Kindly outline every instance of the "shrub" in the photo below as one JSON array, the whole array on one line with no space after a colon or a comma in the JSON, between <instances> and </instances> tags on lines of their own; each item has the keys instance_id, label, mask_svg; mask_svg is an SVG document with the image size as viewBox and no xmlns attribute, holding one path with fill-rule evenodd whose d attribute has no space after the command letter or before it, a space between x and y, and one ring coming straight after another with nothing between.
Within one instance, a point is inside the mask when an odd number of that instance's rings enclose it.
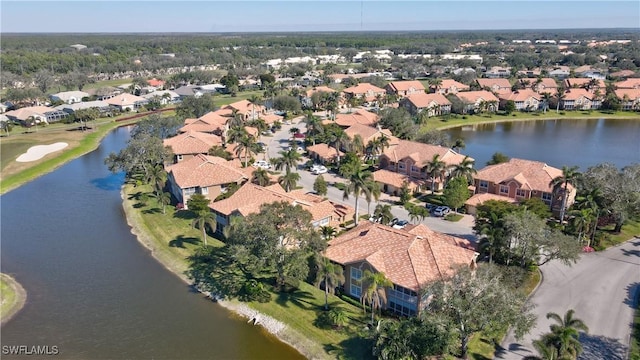
<instances>
[{"instance_id":1,"label":"shrub","mask_svg":"<svg viewBox=\"0 0 640 360\"><path fill-rule=\"evenodd\" d=\"M335 182L334 185L334 187L338 188L340 190L344 191L344 190L346 186L346 184L338 182Z\"/></svg>"},{"instance_id":2,"label":"shrub","mask_svg":"<svg viewBox=\"0 0 640 360\"><path fill-rule=\"evenodd\" d=\"M254 279L252 279L244 283L239 298L242 301L248 302L249 301L257 301L263 303L271 301L271 295L262 283Z\"/></svg>"}]
</instances>

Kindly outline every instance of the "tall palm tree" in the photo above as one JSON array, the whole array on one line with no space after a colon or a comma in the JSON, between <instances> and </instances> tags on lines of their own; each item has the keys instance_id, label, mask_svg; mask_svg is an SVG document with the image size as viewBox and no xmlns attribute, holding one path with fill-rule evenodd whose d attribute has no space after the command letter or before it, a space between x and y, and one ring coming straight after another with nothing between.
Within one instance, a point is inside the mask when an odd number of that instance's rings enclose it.
<instances>
[{"instance_id":1,"label":"tall palm tree","mask_svg":"<svg viewBox=\"0 0 640 360\"><path fill-rule=\"evenodd\" d=\"M445 172L447 168L446 163L440 159L440 154L435 154L431 160L422 168L431 178L431 186L432 194L436 193L435 192L435 183L437 177L441 181L443 181Z\"/></svg>"},{"instance_id":2,"label":"tall palm tree","mask_svg":"<svg viewBox=\"0 0 640 360\"><path fill-rule=\"evenodd\" d=\"M569 212L570 220L572 224L578 231L578 241L582 242L583 238L583 233L587 235L590 231L591 224L595 218L595 214L593 209L589 208L585 208L579 209L577 208Z\"/></svg>"},{"instance_id":3,"label":"tall palm tree","mask_svg":"<svg viewBox=\"0 0 640 360\"><path fill-rule=\"evenodd\" d=\"M216 229L216 215L212 212L208 206L210 200L205 198L202 194L194 194L187 202L189 210L195 215L195 217L192 222L192 227L198 227L201 229L203 237L203 242L204 246L208 246L207 245L206 225L209 225L212 229Z\"/></svg>"},{"instance_id":4,"label":"tall palm tree","mask_svg":"<svg viewBox=\"0 0 640 360\"><path fill-rule=\"evenodd\" d=\"M551 332L542 336L541 343L545 345L556 349L558 356L562 356L573 359L576 359L582 351L582 347L579 340L579 332L588 332L588 328L584 322L578 318L574 318L574 310L570 308L563 317L555 313L550 312L546 315L547 319L553 320L557 323L550 325Z\"/></svg>"},{"instance_id":5,"label":"tall palm tree","mask_svg":"<svg viewBox=\"0 0 640 360\"><path fill-rule=\"evenodd\" d=\"M258 138L260 141L263 132L269 129L269 126L264 119L259 118L254 120L253 120L250 125L254 127L258 130Z\"/></svg>"},{"instance_id":6,"label":"tall palm tree","mask_svg":"<svg viewBox=\"0 0 640 360\"><path fill-rule=\"evenodd\" d=\"M228 144L229 143L234 143L238 142L241 138L249 136L249 135L244 127L240 126L232 126L227 132L226 139Z\"/></svg>"},{"instance_id":7,"label":"tall palm tree","mask_svg":"<svg viewBox=\"0 0 640 360\"><path fill-rule=\"evenodd\" d=\"M362 170L361 166L357 166L349 173L348 182L344 189L343 198L346 201L352 193L355 197L355 218L354 220L356 226L359 221L359 198L361 194L368 196L367 193L370 193L372 186L369 184L374 181L371 172Z\"/></svg>"},{"instance_id":8,"label":"tall palm tree","mask_svg":"<svg viewBox=\"0 0 640 360\"><path fill-rule=\"evenodd\" d=\"M344 269L340 265L333 263L327 258L318 254L316 257L316 263L317 269L315 285L320 288L324 284L325 296L325 310L328 310L328 293L334 294L335 288L345 283Z\"/></svg>"},{"instance_id":9,"label":"tall palm tree","mask_svg":"<svg viewBox=\"0 0 640 360\"><path fill-rule=\"evenodd\" d=\"M254 94L247 100L251 103L252 107L252 120L255 120L255 106L257 105L261 105L262 103L262 99L260 95L256 94Z\"/></svg>"},{"instance_id":10,"label":"tall palm tree","mask_svg":"<svg viewBox=\"0 0 640 360\"><path fill-rule=\"evenodd\" d=\"M564 88L564 87L561 86L557 88L557 92L555 96L556 97L557 105L556 111L558 114L559 110L560 104L566 97L566 92Z\"/></svg>"},{"instance_id":11,"label":"tall palm tree","mask_svg":"<svg viewBox=\"0 0 640 360\"><path fill-rule=\"evenodd\" d=\"M360 134L356 134L353 138L349 145L351 151L355 153L360 157L364 152L364 141L361 135Z\"/></svg>"},{"instance_id":12,"label":"tall palm tree","mask_svg":"<svg viewBox=\"0 0 640 360\"><path fill-rule=\"evenodd\" d=\"M466 146L465 140L461 138L457 138L454 143L453 148L456 152L461 153L461 151L460 150L465 148Z\"/></svg>"},{"instance_id":13,"label":"tall palm tree","mask_svg":"<svg viewBox=\"0 0 640 360\"><path fill-rule=\"evenodd\" d=\"M260 168L259 168L253 171L251 182L255 184L263 187L269 185L270 182L270 178L268 173L266 169Z\"/></svg>"},{"instance_id":14,"label":"tall palm tree","mask_svg":"<svg viewBox=\"0 0 640 360\"><path fill-rule=\"evenodd\" d=\"M302 158L295 148L292 148L286 151L280 151L281 157L273 159L276 170L281 170L284 168L287 173L291 172L291 168L296 168L298 163Z\"/></svg>"},{"instance_id":15,"label":"tall palm tree","mask_svg":"<svg viewBox=\"0 0 640 360\"><path fill-rule=\"evenodd\" d=\"M237 142L235 150L237 155L240 159L242 153L244 153L244 166L247 167L248 165L248 160L249 156L257 154L261 147L257 143L255 137L247 135L240 138Z\"/></svg>"},{"instance_id":16,"label":"tall palm tree","mask_svg":"<svg viewBox=\"0 0 640 360\"><path fill-rule=\"evenodd\" d=\"M475 161L466 156L460 163L453 166L450 176L451 178L460 177L464 177L468 183L473 183L473 177L478 171L474 168L473 168Z\"/></svg>"},{"instance_id":17,"label":"tall palm tree","mask_svg":"<svg viewBox=\"0 0 640 360\"><path fill-rule=\"evenodd\" d=\"M364 193L365 199L367 202L367 213L370 214L370 205L373 200L378 201L380 197L381 193L381 188L379 183L374 181L371 181L368 183L369 191Z\"/></svg>"},{"instance_id":18,"label":"tall palm tree","mask_svg":"<svg viewBox=\"0 0 640 360\"><path fill-rule=\"evenodd\" d=\"M562 171L562 175L558 176L551 181L549 185L552 186L554 194L561 192L562 194L562 202L560 214L560 218L561 224L564 220L566 208L566 204L568 199L568 185L575 185L580 178L582 174L578 171L579 167L575 166L571 167L563 166Z\"/></svg>"},{"instance_id":19,"label":"tall palm tree","mask_svg":"<svg viewBox=\"0 0 640 360\"><path fill-rule=\"evenodd\" d=\"M161 164L157 164L154 166L150 167L145 175L145 179L148 184L152 185L155 194L158 199L160 198L160 194L166 182L167 178L167 173Z\"/></svg>"},{"instance_id":20,"label":"tall palm tree","mask_svg":"<svg viewBox=\"0 0 640 360\"><path fill-rule=\"evenodd\" d=\"M374 212L374 218L376 219L380 218L380 223L385 224L389 224L392 220L393 219L393 215L391 212L391 207L390 205L382 204L378 204L375 209Z\"/></svg>"},{"instance_id":21,"label":"tall palm tree","mask_svg":"<svg viewBox=\"0 0 640 360\"><path fill-rule=\"evenodd\" d=\"M291 172L287 171L283 176L279 177L278 181L280 185L284 188L286 192L290 192L292 190L296 188L297 183L300 179L300 175L296 172Z\"/></svg>"},{"instance_id":22,"label":"tall palm tree","mask_svg":"<svg viewBox=\"0 0 640 360\"><path fill-rule=\"evenodd\" d=\"M590 209L596 218L593 222L594 226L592 227L592 231L589 237L589 241L587 246L589 247L594 238L597 228L598 221L600 216L602 212L601 206L603 199L602 190L601 192L600 188L595 187L588 192L580 195L576 199L576 207L579 209Z\"/></svg>"},{"instance_id":23,"label":"tall palm tree","mask_svg":"<svg viewBox=\"0 0 640 360\"><path fill-rule=\"evenodd\" d=\"M337 156L337 160L338 164L340 161L340 147L346 146L349 142L349 138L345 132L341 129L337 129L330 135L329 139L329 143L335 148Z\"/></svg>"},{"instance_id":24,"label":"tall palm tree","mask_svg":"<svg viewBox=\"0 0 640 360\"><path fill-rule=\"evenodd\" d=\"M235 126L241 127L244 123L244 115L241 113L236 109L232 109L231 117L229 126L232 127L237 127Z\"/></svg>"},{"instance_id":25,"label":"tall palm tree","mask_svg":"<svg viewBox=\"0 0 640 360\"><path fill-rule=\"evenodd\" d=\"M308 139L309 137L315 146L316 137L323 133L323 128L321 123L318 117L314 116L312 112L308 111L306 116L304 120L307 130L306 134L307 134Z\"/></svg>"},{"instance_id":26,"label":"tall palm tree","mask_svg":"<svg viewBox=\"0 0 640 360\"><path fill-rule=\"evenodd\" d=\"M374 320L375 310L380 309L387 301L385 288L393 286L393 283L385 277L384 273L378 272L374 273L368 270L365 270L362 278L363 288L361 299L364 311L366 312L365 304L368 303L371 307L371 323L373 324Z\"/></svg>"},{"instance_id":27,"label":"tall palm tree","mask_svg":"<svg viewBox=\"0 0 640 360\"><path fill-rule=\"evenodd\" d=\"M549 106L549 102L552 97L551 93L547 92L543 92L545 93L542 93L543 105L543 113L547 113L546 112Z\"/></svg>"},{"instance_id":28,"label":"tall palm tree","mask_svg":"<svg viewBox=\"0 0 640 360\"><path fill-rule=\"evenodd\" d=\"M559 356L555 347L546 345L542 340L534 340L532 343L534 348L535 348L539 355L538 356L532 355L534 356L526 356L521 360L575 360L569 356Z\"/></svg>"},{"instance_id":29,"label":"tall palm tree","mask_svg":"<svg viewBox=\"0 0 640 360\"><path fill-rule=\"evenodd\" d=\"M159 203L162 207L162 210L163 214L166 214L166 205L169 205L171 202L171 194L168 192L163 192L158 194L157 195L157 199Z\"/></svg>"}]
</instances>

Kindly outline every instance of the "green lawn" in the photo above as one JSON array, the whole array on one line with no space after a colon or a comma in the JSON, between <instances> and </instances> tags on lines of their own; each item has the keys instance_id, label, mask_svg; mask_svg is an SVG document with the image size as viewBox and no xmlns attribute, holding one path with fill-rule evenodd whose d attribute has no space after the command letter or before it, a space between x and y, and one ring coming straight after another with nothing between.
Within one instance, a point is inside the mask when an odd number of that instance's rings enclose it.
<instances>
[{"instance_id":1,"label":"green lawn","mask_svg":"<svg viewBox=\"0 0 640 360\"><path fill-rule=\"evenodd\" d=\"M4 318L8 314L12 307L16 305L17 298L16 297L16 293L14 290L5 279L3 275L0 279L0 292L1 296L0 311L0 318Z\"/></svg>"},{"instance_id":2,"label":"green lawn","mask_svg":"<svg viewBox=\"0 0 640 360\"><path fill-rule=\"evenodd\" d=\"M629 220L623 225L620 233L613 233L613 225L608 226L603 230L608 234L608 238L601 243L600 247L604 248L608 248L622 243L637 236L640 236L640 218Z\"/></svg>"},{"instance_id":3,"label":"green lawn","mask_svg":"<svg viewBox=\"0 0 640 360\"><path fill-rule=\"evenodd\" d=\"M632 331L633 333L630 342L630 349L629 360L640 360L640 303L636 302L635 307L636 305L636 310L634 314L634 318Z\"/></svg>"}]
</instances>

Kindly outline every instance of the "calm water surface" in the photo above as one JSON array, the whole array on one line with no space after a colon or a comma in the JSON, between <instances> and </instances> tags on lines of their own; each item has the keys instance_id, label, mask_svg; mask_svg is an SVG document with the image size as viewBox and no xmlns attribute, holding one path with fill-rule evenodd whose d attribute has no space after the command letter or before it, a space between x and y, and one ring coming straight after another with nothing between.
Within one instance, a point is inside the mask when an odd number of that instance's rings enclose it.
<instances>
[{"instance_id":1,"label":"calm water surface","mask_svg":"<svg viewBox=\"0 0 640 360\"><path fill-rule=\"evenodd\" d=\"M451 135L452 139L461 138L465 139L466 147L461 152L476 159L476 168L482 168L495 152L501 152L507 156L541 161L558 168L577 165L584 171L589 167L603 162L610 162L620 167L640 162L640 119L616 120L597 119L581 120L564 120L546 120L497 123L468 126L446 130Z\"/></svg>"},{"instance_id":2,"label":"calm water surface","mask_svg":"<svg viewBox=\"0 0 640 360\"><path fill-rule=\"evenodd\" d=\"M124 176L110 174L102 162L109 152L121 150L128 138L128 129L118 129L106 137L96 151L75 160L55 171L0 197L1 213L1 271L13 275L27 291L28 299L24 309L1 329L1 345L57 345L61 354L55 358L73 359L302 359L295 350L272 337L259 327L247 324L245 320L233 318L229 312L191 291L189 287L155 261L130 232L122 209L120 191Z\"/></svg>"}]
</instances>

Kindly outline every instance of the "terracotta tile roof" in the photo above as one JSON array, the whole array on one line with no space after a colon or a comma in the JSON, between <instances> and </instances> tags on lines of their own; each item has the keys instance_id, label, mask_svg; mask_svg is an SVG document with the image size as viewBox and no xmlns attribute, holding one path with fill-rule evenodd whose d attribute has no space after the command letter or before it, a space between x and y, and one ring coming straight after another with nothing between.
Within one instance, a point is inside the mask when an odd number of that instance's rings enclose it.
<instances>
[{"instance_id":1,"label":"terracotta tile roof","mask_svg":"<svg viewBox=\"0 0 640 360\"><path fill-rule=\"evenodd\" d=\"M209 149L213 146L222 144L222 140L219 136L202 132L198 132L190 131L164 140L163 145L171 147L173 153L177 155L190 154L207 154Z\"/></svg>"},{"instance_id":2,"label":"terracotta tile roof","mask_svg":"<svg viewBox=\"0 0 640 360\"><path fill-rule=\"evenodd\" d=\"M510 89L511 89L511 85L508 79L502 78L489 79L487 78L479 78L481 79L476 79L476 80L481 87L497 88Z\"/></svg>"},{"instance_id":3,"label":"terracotta tile roof","mask_svg":"<svg viewBox=\"0 0 640 360\"><path fill-rule=\"evenodd\" d=\"M385 90L373 85L369 83L361 83L356 86L350 87L343 90L344 93L348 93L356 95L356 94L361 95L361 94L374 93L374 94L378 93L382 93L383 94L387 92Z\"/></svg>"},{"instance_id":4,"label":"terracotta tile roof","mask_svg":"<svg viewBox=\"0 0 640 360\"><path fill-rule=\"evenodd\" d=\"M482 100L487 101L493 101L498 102L499 100L494 94L488 91L484 90L478 91L470 91L457 93L456 96L460 99L465 102L474 104Z\"/></svg>"},{"instance_id":5,"label":"terracotta tile roof","mask_svg":"<svg viewBox=\"0 0 640 360\"><path fill-rule=\"evenodd\" d=\"M562 175L562 170L557 168L552 167L542 162L513 158L509 162L488 166L478 171L474 178L498 184L507 182L514 180L519 183L521 189L541 191L551 193L553 189L549 184L554 178Z\"/></svg>"},{"instance_id":6,"label":"terracotta tile roof","mask_svg":"<svg viewBox=\"0 0 640 360\"><path fill-rule=\"evenodd\" d=\"M192 158L167 167L167 172L171 173L177 184L180 188L199 187L205 187L233 183L248 179L245 173L228 162L224 159L217 157L199 154Z\"/></svg>"},{"instance_id":7,"label":"terracotta tile roof","mask_svg":"<svg viewBox=\"0 0 640 360\"><path fill-rule=\"evenodd\" d=\"M622 70L615 72L609 74L613 77L629 77L635 75L635 72L631 70ZM640 81L640 78L639 79Z\"/></svg>"},{"instance_id":8,"label":"terracotta tile roof","mask_svg":"<svg viewBox=\"0 0 640 360\"><path fill-rule=\"evenodd\" d=\"M315 145L309 146L305 149L310 153L318 154L317 155L326 161L331 160L338 156L338 153L341 157L345 154L340 151L336 154L336 149L324 143L320 143Z\"/></svg>"},{"instance_id":9,"label":"terracotta tile roof","mask_svg":"<svg viewBox=\"0 0 640 360\"><path fill-rule=\"evenodd\" d=\"M512 198L491 193L479 193L474 195L465 202L465 205L476 207L487 201L491 200L504 201L512 203L517 203L517 200Z\"/></svg>"},{"instance_id":10,"label":"terracotta tile roof","mask_svg":"<svg viewBox=\"0 0 640 360\"><path fill-rule=\"evenodd\" d=\"M640 78L631 78L626 80L614 83L615 87L619 89L636 89L640 88Z\"/></svg>"},{"instance_id":11,"label":"terracotta tile roof","mask_svg":"<svg viewBox=\"0 0 640 360\"><path fill-rule=\"evenodd\" d=\"M424 93L417 94L411 94L406 97L407 101L411 102L415 107L419 109L424 108L428 108L434 105L440 106L447 105L451 105L451 103L444 95L437 93L428 94Z\"/></svg>"},{"instance_id":12,"label":"terracotta tile roof","mask_svg":"<svg viewBox=\"0 0 640 360\"><path fill-rule=\"evenodd\" d=\"M418 166L422 167L428 162L432 160L434 155L440 155L440 160L445 162L448 165L455 165L461 163L465 156L457 153L449 148L417 142L405 140L399 140L398 145L389 147L384 151L383 155L388 157L392 161L397 163L399 161L408 157L412 159Z\"/></svg>"},{"instance_id":13,"label":"terracotta tile roof","mask_svg":"<svg viewBox=\"0 0 640 360\"><path fill-rule=\"evenodd\" d=\"M337 92L337 90L330 88L326 86L317 86L319 87L315 87L306 91L306 95L307 97L311 97L314 93L319 92L323 92L332 93Z\"/></svg>"},{"instance_id":14,"label":"terracotta tile roof","mask_svg":"<svg viewBox=\"0 0 640 360\"><path fill-rule=\"evenodd\" d=\"M383 184L390 185L396 188L401 188L406 181L409 185L409 189L414 190L424 184L424 181L416 179L410 178L409 176L384 169L380 169L372 173L374 181L378 182Z\"/></svg>"},{"instance_id":15,"label":"terracotta tile roof","mask_svg":"<svg viewBox=\"0 0 640 360\"><path fill-rule=\"evenodd\" d=\"M617 89L614 91L617 97L622 100L625 96L626 95L631 101L640 99L640 88L636 88L638 89Z\"/></svg>"},{"instance_id":16,"label":"terracotta tile roof","mask_svg":"<svg viewBox=\"0 0 640 360\"><path fill-rule=\"evenodd\" d=\"M330 202L317 195L309 194L298 190L288 193L278 184L263 187L247 182L231 196L229 198L210 204L210 208L222 214L227 215L237 212L243 216L259 212L262 205L265 204L283 201L300 206L311 213L313 221L317 221L328 217L332 217L336 209Z\"/></svg>"},{"instance_id":17,"label":"terracotta tile roof","mask_svg":"<svg viewBox=\"0 0 640 360\"><path fill-rule=\"evenodd\" d=\"M469 266L473 264L477 255L468 241L432 231L423 226L412 228L415 234L405 230L397 230L387 226L366 221L362 221L357 227L330 241L325 256L334 262L344 265L366 261L379 272L383 272L388 279L393 283L417 292L424 285L453 275L456 269L461 266ZM464 244L464 247L455 244Z\"/></svg>"},{"instance_id":18,"label":"terracotta tile roof","mask_svg":"<svg viewBox=\"0 0 640 360\"><path fill-rule=\"evenodd\" d=\"M210 112L198 118L194 119L194 118L185 119L185 126L179 129L180 132L196 131L201 132L207 132L211 133L217 131L222 131L226 128L226 124L229 120L228 118L220 115L216 112Z\"/></svg>"},{"instance_id":19,"label":"terracotta tile roof","mask_svg":"<svg viewBox=\"0 0 640 360\"><path fill-rule=\"evenodd\" d=\"M256 113L261 112L265 109L262 105L252 105L252 103L248 100L241 100L227 105L222 108L225 109L231 109L229 110L235 109L239 112L246 115L247 114L251 114L251 113L255 107L255 109Z\"/></svg>"},{"instance_id":20,"label":"terracotta tile roof","mask_svg":"<svg viewBox=\"0 0 640 360\"><path fill-rule=\"evenodd\" d=\"M458 90L461 91L469 90L470 88L469 86L451 79L443 79L440 86L437 87L440 89L451 89L453 88Z\"/></svg>"},{"instance_id":21,"label":"terracotta tile roof","mask_svg":"<svg viewBox=\"0 0 640 360\"><path fill-rule=\"evenodd\" d=\"M594 94L591 92L585 89L581 88L570 88L572 89L567 89L564 100L569 101L576 100L582 97L585 97L591 100L592 99L594 98Z\"/></svg>"},{"instance_id":22,"label":"terracotta tile roof","mask_svg":"<svg viewBox=\"0 0 640 360\"><path fill-rule=\"evenodd\" d=\"M154 78L153 79L147 80L147 82L149 86L158 87L164 86L165 83L166 82L161 80Z\"/></svg>"},{"instance_id":23,"label":"terracotta tile roof","mask_svg":"<svg viewBox=\"0 0 640 360\"><path fill-rule=\"evenodd\" d=\"M389 83L389 87L395 92L404 91L408 91L412 89L415 91L420 91L424 92L425 90L424 86L423 85L420 81L414 80L412 81L393 81Z\"/></svg>"},{"instance_id":24,"label":"terracotta tile roof","mask_svg":"<svg viewBox=\"0 0 640 360\"><path fill-rule=\"evenodd\" d=\"M127 93L124 93L111 98L103 100L110 105L119 106L125 106L132 105L139 102L144 102L148 101L144 98Z\"/></svg>"},{"instance_id":25,"label":"terracotta tile roof","mask_svg":"<svg viewBox=\"0 0 640 360\"><path fill-rule=\"evenodd\" d=\"M539 101L541 100L541 95L534 91L530 89L520 89L519 91L501 94L499 95L499 99L507 101L511 100L517 102L522 102L530 98L533 98Z\"/></svg>"},{"instance_id":26,"label":"terracotta tile roof","mask_svg":"<svg viewBox=\"0 0 640 360\"><path fill-rule=\"evenodd\" d=\"M268 125L271 125L275 123L276 122L281 122L283 121L283 117L275 114L267 114L265 115L259 115L258 117L259 119L263 119Z\"/></svg>"},{"instance_id":27,"label":"terracotta tile roof","mask_svg":"<svg viewBox=\"0 0 640 360\"><path fill-rule=\"evenodd\" d=\"M570 89L568 88L582 87L586 87L592 79L590 78L568 78L564 80L564 82L565 88ZM597 80L597 84L596 87L598 87L604 90L606 86L603 80Z\"/></svg>"},{"instance_id":28,"label":"terracotta tile roof","mask_svg":"<svg viewBox=\"0 0 640 360\"><path fill-rule=\"evenodd\" d=\"M256 128L255 127L245 126L244 128L246 132L250 135L255 138L257 138L259 134L259 130Z\"/></svg>"},{"instance_id":29,"label":"terracotta tile roof","mask_svg":"<svg viewBox=\"0 0 640 360\"><path fill-rule=\"evenodd\" d=\"M363 109L359 109L354 112L347 114L337 114L335 120L338 125L345 127L351 126L355 124L359 124L371 126L377 123L379 119L378 115Z\"/></svg>"},{"instance_id":30,"label":"terracotta tile roof","mask_svg":"<svg viewBox=\"0 0 640 360\"><path fill-rule=\"evenodd\" d=\"M30 107L26 107L10 111L5 113L5 115L21 120L27 120L31 116L42 116L48 112L57 111L57 109L44 106L32 106Z\"/></svg>"}]
</instances>

